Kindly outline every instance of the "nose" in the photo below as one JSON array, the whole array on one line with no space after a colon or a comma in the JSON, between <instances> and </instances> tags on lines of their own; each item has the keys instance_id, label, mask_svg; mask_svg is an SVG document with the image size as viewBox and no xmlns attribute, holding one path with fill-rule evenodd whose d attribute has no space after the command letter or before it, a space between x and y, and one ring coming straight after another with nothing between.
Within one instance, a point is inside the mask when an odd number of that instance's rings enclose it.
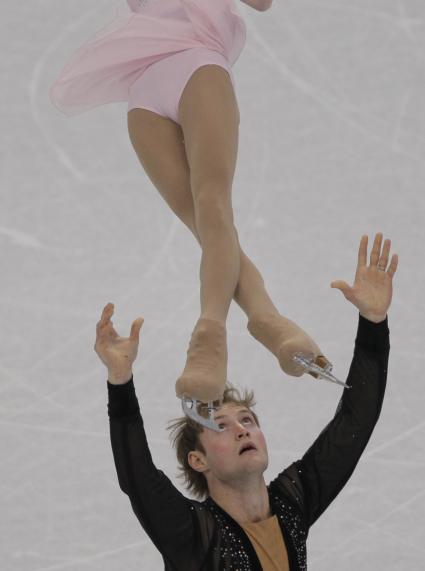
<instances>
[{"instance_id":1,"label":"nose","mask_svg":"<svg viewBox=\"0 0 425 571\"><path fill-rule=\"evenodd\" d=\"M247 435L251 434L250 433L247 427L244 426L240 423L236 423L236 429L238 438L240 439L244 436Z\"/></svg>"}]
</instances>

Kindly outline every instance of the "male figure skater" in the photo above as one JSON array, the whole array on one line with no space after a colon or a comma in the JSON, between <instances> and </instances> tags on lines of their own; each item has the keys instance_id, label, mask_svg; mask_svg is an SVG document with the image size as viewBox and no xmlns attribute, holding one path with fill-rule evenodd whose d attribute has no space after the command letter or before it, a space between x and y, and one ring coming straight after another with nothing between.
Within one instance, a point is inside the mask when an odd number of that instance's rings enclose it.
<instances>
[{"instance_id":1,"label":"male figure skater","mask_svg":"<svg viewBox=\"0 0 425 571\"><path fill-rule=\"evenodd\" d=\"M204 488L195 488L197 492L204 489L208 497L202 502L186 497L177 490L165 474L154 466L148 445L133 382L132 365L136 357L143 318L134 320L129 338L119 337L112 324L113 303L106 306L98 323L95 350L108 369L108 408L111 442L120 488L129 497L133 510L142 526L162 555L166 571L280 571L307 570L306 541L310 528L346 484L367 444L379 417L385 392L390 344L387 313L392 297L392 279L398 266L398 256L394 254L388 267L391 240L386 239L381 253L382 233L377 233L367 266L367 235L362 236L358 253L358 263L353 287L342 281L331 282L360 311L353 358L347 378L348 387L344 390L333 418L302 457L286 468L266 487L263 475L268 465L267 446L256 416L239 398L225 398L214 418L223 417L219 432L205 428L184 417L179 450L185 449L184 436L195 435L195 447L186 446L187 456L183 465L188 481L204 481Z\"/></svg>"}]
</instances>

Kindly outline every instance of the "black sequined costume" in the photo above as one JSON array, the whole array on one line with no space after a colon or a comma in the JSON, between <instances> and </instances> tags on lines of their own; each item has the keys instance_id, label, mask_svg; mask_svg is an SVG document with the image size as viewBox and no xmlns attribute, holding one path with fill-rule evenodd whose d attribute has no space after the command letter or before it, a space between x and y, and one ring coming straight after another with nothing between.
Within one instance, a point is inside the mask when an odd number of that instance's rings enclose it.
<instances>
[{"instance_id":1,"label":"black sequined costume","mask_svg":"<svg viewBox=\"0 0 425 571\"><path fill-rule=\"evenodd\" d=\"M210 497L202 502L190 499L181 494L164 473L155 467L149 449L132 378L125 385L113 385L107 382L109 400L108 409L112 447L120 488L129 498L134 512L143 528L163 556L165 571L262 571L261 565L254 548L244 530ZM310 528L346 484L367 444L379 417L385 392L390 344L389 339L388 319L378 324L372 323L359 315L359 320L354 353L347 380L353 388L344 390L334 416L302 458L285 469L267 486L272 514L277 516L287 551L291 571L303 571L307 570L306 541Z\"/></svg>"}]
</instances>

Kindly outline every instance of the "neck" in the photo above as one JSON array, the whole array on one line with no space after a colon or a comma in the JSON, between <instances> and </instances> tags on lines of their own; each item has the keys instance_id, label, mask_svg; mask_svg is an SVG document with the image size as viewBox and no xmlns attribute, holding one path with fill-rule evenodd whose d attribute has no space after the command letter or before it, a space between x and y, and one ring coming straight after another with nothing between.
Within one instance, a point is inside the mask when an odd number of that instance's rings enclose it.
<instances>
[{"instance_id":1,"label":"neck","mask_svg":"<svg viewBox=\"0 0 425 571\"><path fill-rule=\"evenodd\" d=\"M209 493L213 500L225 511L240 525L262 521L272 516L270 506L267 488L263 477L259 480L244 483L220 482L209 483Z\"/></svg>"}]
</instances>

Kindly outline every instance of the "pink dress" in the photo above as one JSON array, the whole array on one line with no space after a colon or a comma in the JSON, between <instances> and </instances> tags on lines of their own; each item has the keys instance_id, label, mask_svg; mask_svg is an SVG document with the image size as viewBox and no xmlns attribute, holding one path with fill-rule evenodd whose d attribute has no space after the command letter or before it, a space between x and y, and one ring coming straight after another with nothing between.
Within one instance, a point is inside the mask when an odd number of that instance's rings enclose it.
<instances>
[{"instance_id":1,"label":"pink dress","mask_svg":"<svg viewBox=\"0 0 425 571\"><path fill-rule=\"evenodd\" d=\"M224 62L223 67L228 64L233 65L240 55L246 40L246 28L236 6L237 0L128 0L129 13L116 18L76 51L50 89L50 98L58 109L70 116L104 104L129 100L130 88L148 67L163 59L192 48L215 53Z\"/></svg>"}]
</instances>

